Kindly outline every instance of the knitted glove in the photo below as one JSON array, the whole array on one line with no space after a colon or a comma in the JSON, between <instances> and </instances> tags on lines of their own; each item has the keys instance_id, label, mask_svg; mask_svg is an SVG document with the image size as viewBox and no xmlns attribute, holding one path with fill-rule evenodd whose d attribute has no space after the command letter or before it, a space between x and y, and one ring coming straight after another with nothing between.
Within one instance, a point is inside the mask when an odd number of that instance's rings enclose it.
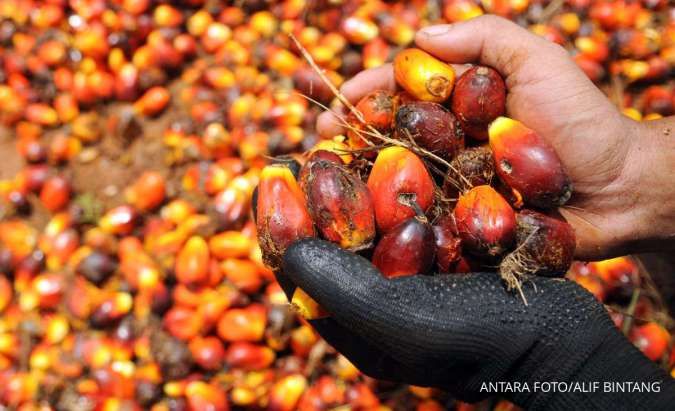
<instances>
[{"instance_id":1,"label":"knitted glove","mask_svg":"<svg viewBox=\"0 0 675 411\"><path fill-rule=\"evenodd\" d=\"M287 294L297 285L317 301L332 316L310 322L327 341L347 357L364 373L375 378L449 390L461 400L475 401L497 393L487 391L490 383L521 383L521 390L514 393L503 387L503 396L531 410L565 410L569 409L600 410L673 409L675 402L675 384L667 374L644 356L617 330L601 304L589 293L574 283L559 279L535 278L523 285L528 305L517 295L507 292L496 274L486 273L401 277L388 280L367 260L323 240L307 239L293 244L285 253L283 271L278 276ZM599 385L595 392L562 393L535 389L535 384L545 382L595 382ZM605 382L645 382L661 391L648 393L604 393ZM530 392L522 389L526 383Z\"/></svg>"}]
</instances>

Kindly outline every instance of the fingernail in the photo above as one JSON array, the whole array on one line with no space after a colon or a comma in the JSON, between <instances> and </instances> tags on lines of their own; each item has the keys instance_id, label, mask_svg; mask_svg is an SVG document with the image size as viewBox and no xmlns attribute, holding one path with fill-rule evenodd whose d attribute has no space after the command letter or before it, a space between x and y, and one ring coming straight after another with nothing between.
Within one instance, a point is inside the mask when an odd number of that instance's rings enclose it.
<instances>
[{"instance_id":1,"label":"fingernail","mask_svg":"<svg viewBox=\"0 0 675 411\"><path fill-rule=\"evenodd\" d=\"M424 28L420 30L420 33L428 37L433 37L446 34L452 29L452 24L442 24L440 25L435 25Z\"/></svg>"}]
</instances>

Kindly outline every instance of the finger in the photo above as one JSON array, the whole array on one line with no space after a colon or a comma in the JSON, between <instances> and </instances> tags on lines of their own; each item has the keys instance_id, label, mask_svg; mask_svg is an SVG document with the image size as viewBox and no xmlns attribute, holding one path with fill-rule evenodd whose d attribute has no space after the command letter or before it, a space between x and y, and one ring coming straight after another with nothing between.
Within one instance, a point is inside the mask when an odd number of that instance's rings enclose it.
<instances>
[{"instance_id":1,"label":"finger","mask_svg":"<svg viewBox=\"0 0 675 411\"><path fill-rule=\"evenodd\" d=\"M470 276L459 278L444 277L414 276L386 279L367 259L342 249L332 243L316 239L303 239L291 245L284 256L283 271L294 283L312 297L339 323L387 352L395 352L399 361L410 364L422 355L418 350L425 340L430 339L439 343L434 347L441 351L454 344L456 338L448 333L449 321L453 321L452 328L464 329L475 320L474 315L462 301L460 292L452 293L453 289L459 290ZM489 281L498 283L498 276L491 275ZM452 319L438 313L440 312L453 313ZM493 291L504 293L501 287Z\"/></svg>"},{"instance_id":2,"label":"finger","mask_svg":"<svg viewBox=\"0 0 675 411\"><path fill-rule=\"evenodd\" d=\"M341 92L350 103L355 104L362 98L369 93L377 90L396 91L396 83L394 77L392 64L389 63L382 66L360 72L355 77L344 83L341 88ZM317 131L322 138L331 138L345 133L344 119L349 111L340 104L320 114L317 120ZM457 78L472 66L469 64L453 64Z\"/></svg>"},{"instance_id":3,"label":"finger","mask_svg":"<svg viewBox=\"0 0 675 411\"><path fill-rule=\"evenodd\" d=\"M338 135L344 134L346 130L344 126L344 119L346 116L345 108L341 105L337 105L329 110L325 111L318 116L317 121L317 130L320 136L325 139L329 139Z\"/></svg>"},{"instance_id":4,"label":"finger","mask_svg":"<svg viewBox=\"0 0 675 411\"><path fill-rule=\"evenodd\" d=\"M370 92L377 90L382 90L394 92L396 89L396 83L394 78L393 67L391 62L378 67L360 72L351 79L344 83L340 89L341 92L348 101L354 104Z\"/></svg>"},{"instance_id":5,"label":"finger","mask_svg":"<svg viewBox=\"0 0 675 411\"><path fill-rule=\"evenodd\" d=\"M342 94L350 103L355 104L363 97L372 91L379 90L395 91L396 87L391 64L386 64L379 67L363 71L359 73L351 79L343 84L340 90ZM317 131L322 138L331 138L346 132L343 122L339 117L345 118L347 114L348 110L341 104L321 114L317 120Z\"/></svg>"},{"instance_id":6,"label":"finger","mask_svg":"<svg viewBox=\"0 0 675 411\"><path fill-rule=\"evenodd\" d=\"M555 57L567 57L563 52L564 50L550 42L503 18L491 15L486 15L456 24L436 25L425 28L418 32L415 39L416 45L443 60L452 63L462 63L477 62L494 67L506 77L515 73L531 58L547 60L551 58L553 52Z\"/></svg>"}]
</instances>

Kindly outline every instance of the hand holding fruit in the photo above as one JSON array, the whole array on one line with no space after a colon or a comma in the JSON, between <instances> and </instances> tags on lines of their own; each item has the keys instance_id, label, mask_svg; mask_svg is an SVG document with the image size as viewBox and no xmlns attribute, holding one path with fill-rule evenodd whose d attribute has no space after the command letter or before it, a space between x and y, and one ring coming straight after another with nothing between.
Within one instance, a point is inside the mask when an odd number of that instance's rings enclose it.
<instances>
[{"instance_id":1,"label":"hand holding fruit","mask_svg":"<svg viewBox=\"0 0 675 411\"><path fill-rule=\"evenodd\" d=\"M366 259L324 240L306 239L292 244L284 256L283 275L318 302L331 316L309 321L321 336L365 373L375 378L444 389L465 400L471 401L494 395L481 389L482 384L501 381L529 384L530 392L505 393L507 398L529 410L597 409L602 410L669 409L675 399L675 382L664 371L638 351L616 328L603 306L589 293L573 282L535 276L524 286L529 305L505 290L498 276L493 273L417 275L387 279ZM565 382L622 381L660 383L660 393L553 393L533 392L534 383L547 381Z\"/></svg>"},{"instance_id":2,"label":"hand holding fruit","mask_svg":"<svg viewBox=\"0 0 675 411\"><path fill-rule=\"evenodd\" d=\"M672 382L641 356L610 323L604 308L574 284L530 276L560 276L567 270L574 254L576 228L582 256L607 255L634 240L648 240L653 232L638 238L635 232L636 216L626 211L631 200L625 194L640 187L625 176L633 158L629 133L642 131L638 125L621 116L560 49L501 19L486 17L455 25L430 27L417 35L418 48L399 52L393 65L362 73L343 87L343 94L357 106L337 127L329 115L320 119L320 132L326 136L344 132L348 141L329 141L307 158L298 173L283 165L269 166L263 171L257 204L258 230L263 251L286 291L324 337L371 376L450 389L465 398L480 398L479 383L494 381L580 381L603 370L613 377L636 381L660 380L670 385L663 395L673 396ZM564 408L566 399L549 395L515 395L513 401L534 408ZM481 271L497 266L509 288L518 288L526 304L510 295L494 272L453 276L433 273L433 261L441 272ZM567 203L575 186L575 207L562 210L575 226L545 214ZM483 65L463 71L433 57L457 63L476 61ZM593 401L629 405L632 400L613 396ZM465 144L475 144L489 137L489 146L465 148ZM622 367L626 360L632 363L629 377ZM528 278L527 289L521 291L521 278ZM622 361L614 361L611 352L620 352ZM334 244L307 237L323 237Z\"/></svg>"},{"instance_id":3,"label":"hand holding fruit","mask_svg":"<svg viewBox=\"0 0 675 411\"><path fill-rule=\"evenodd\" d=\"M559 157L574 187L574 195L561 212L575 230L577 239L576 257L590 260L647 249L673 249L672 234L675 230L672 215L675 190L668 180L668 164L672 164L673 140L663 133L670 127L640 124L622 115L585 75L561 47L535 35L509 21L493 16L484 16L462 23L429 27L416 34L417 46L444 61L456 64L455 93L462 83L461 74L467 68L458 64L476 63L494 68L504 77L507 89L506 114L534 131L551 145ZM347 99L356 102L373 90L396 90L395 74L391 64L359 73L340 89ZM344 133L344 128L329 111L319 117L318 130L325 137ZM474 132L464 123L464 130L474 138L480 137L481 130ZM485 75L483 83L494 81L493 75ZM461 105L453 99L451 108L456 109Z\"/></svg>"}]
</instances>

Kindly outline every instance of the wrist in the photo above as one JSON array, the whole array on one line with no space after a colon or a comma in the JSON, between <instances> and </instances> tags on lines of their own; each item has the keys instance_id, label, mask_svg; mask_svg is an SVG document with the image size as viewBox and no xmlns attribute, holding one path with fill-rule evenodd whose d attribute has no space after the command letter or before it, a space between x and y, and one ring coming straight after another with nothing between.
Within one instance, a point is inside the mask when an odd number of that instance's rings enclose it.
<instances>
[{"instance_id":1,"label":"wrist","mask_svg":"<svg viewBox=\"0 0 675 411\"><path fill-rule=\"evenodd\" d=\"M673 167L675 160L675 117L658 121L650 121L639 123L629 120L632 124L629 127L631 137L623 174L624 190L627 201L622 220L626 222L623 241L623 248L630 252L671 250L675 248L675 174Z\"/></svg>"}]
</instances>

